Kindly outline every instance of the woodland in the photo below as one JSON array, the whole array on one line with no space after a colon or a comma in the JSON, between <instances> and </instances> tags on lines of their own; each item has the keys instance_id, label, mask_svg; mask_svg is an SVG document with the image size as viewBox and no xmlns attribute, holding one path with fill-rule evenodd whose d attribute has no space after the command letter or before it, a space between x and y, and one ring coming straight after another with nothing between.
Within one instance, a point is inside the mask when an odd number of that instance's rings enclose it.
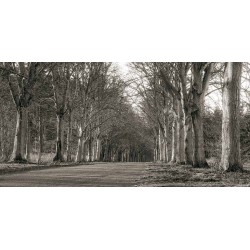
<instances>
[{"instance_id":1,"label":"woodland","mask_svg":"<svg viewBox=\"0 0 250 250\"><path fill-rule=\"evenodd\" d=\"M128 72L124 74L117 63L101 62L1 62L0 68L0 162L27 163L34 163L39 164L69 162L81 163L88 162L153 162L173 167L181 165L197 168L215 168L228 172L243 171L250 157L250 83L250 63L232 62L137 62L127 63Z\"/></svg>"}]
</instances>

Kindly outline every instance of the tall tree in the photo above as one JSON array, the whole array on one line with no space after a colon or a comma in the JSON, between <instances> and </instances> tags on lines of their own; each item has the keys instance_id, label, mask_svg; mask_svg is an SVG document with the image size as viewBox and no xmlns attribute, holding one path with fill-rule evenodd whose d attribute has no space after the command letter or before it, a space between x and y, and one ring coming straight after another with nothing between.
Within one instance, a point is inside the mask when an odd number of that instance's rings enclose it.
<instances>
[{"instance_id":1,"label":"tall tree","mask_svg":"<svg viewBox=\"0 0 250 250\"><path fill-rule=\"evenodd\" d=\"M191 88L192 94L192 108L191 113L193 126L194 136L194 150L193 167L207 167L208 165L205 156L204 142L203 121L204 103L205 99L205 95L207 91L209 82L211 77L213 64L211 63L202 63L196 62L198 63L192 63L192 73L193 79Z\"/></svg>"},{"instance_id":2,"label":"tall tree","mask_svg":"<svg viewBox=\"0 0 250 250\"><path fill-rule=\"evenodd\" d=\"M231 171L238 171L244 169L241 162L240 145L240 139L239 116L240 95L241 77L242 67L242 63L232 62L227 62L225 68L224 78L223 93L223 101L222 124L222 147L221 166L224 170Z\"/></svg>"},{"instance_id":3,"label":"tall tree","mask_svg":"<svg viewBox=\"0 0 250 250\"><path fill-rule=\"evenodd\" d=\"M15 162L26 162L25 155L26 138L27 126L27 109L31 104L31 102L33 95L32 91L36 82L37 78L37 70L39 63L35 62L28 63L24 63L20 62L21 63L5 63L3 70L3 74L5 78L8 82L9 86L17 112L16 125L16 130L14 140L13 152L12 153L11 160Z\"/></svg>"}]
</instances>

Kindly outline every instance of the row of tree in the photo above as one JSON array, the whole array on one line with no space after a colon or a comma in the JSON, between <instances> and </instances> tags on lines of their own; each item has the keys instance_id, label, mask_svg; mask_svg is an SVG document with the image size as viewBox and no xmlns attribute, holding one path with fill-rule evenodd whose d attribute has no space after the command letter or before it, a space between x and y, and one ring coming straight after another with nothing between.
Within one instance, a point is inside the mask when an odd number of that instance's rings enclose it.
<instances>
[{"instance_id":1,"label":"row of tree","mask_svg":"<svg viewBox=\"0 0 250 250\"><path fill-rule=\"evenodd\" d=\"M224 170L233 171L242 170L240 146L240 128L239 124L240 116L240 92L242 77L243 63L236 63L232 62L222 63L201 62L159 63L151 62L149 63L130 63L130 67L134 70L132 75L134 79L132 87L136 89L137 94L141 96L140 107L152 129L154 136L154 160L163 162L191 164L195 167L207 167L208 164L206 159L204 133L205 100L206 96L217 90L222 91L222 131L221 138L222 142L221 149L221 166ZM171 144L171 150L167 149L170 142Z\"/></svg>"},{"instance_id":2,"label":"row of tree","mask_svg":"<svg viewBox=\"0 0 250 250\"><path fill-rule=\"evenodd\" d=\"M0 121L0 154L2 161L27 162L33 161L32 157L35 153L37 163L42 162L45 154L53 154L53 161L148 161L152 159L150 136L143 136L151 132L144 121L134 113L124 94L125 83L120 76L114 64L102 62L64 63L39 63L35 62L25 63L21 62L15 63L0 63L0 110L1 114Z\"/></svg>"},{"instance_id":3,"label":"row of tree","mask_svg":"<svg viewBox=\"0 0 250 250\"><path fill-rule=\"evenodd\" d=\"M244 125L245 131L240 130L240 113L242 109L240 100L241 81L250 73L248 64L238 63L187 62L175 63L168 62L130 63L131 77L125 81L113 63L100 62L62 63L39 63L35 62L25 63L0 63L0 156L3 161L25 162L32 161L34 154L38 163L42 162L44 154L53 154L53 161L158 161L162 162L191 164L195 167L208 167L207 158L213 150L220 152L221 166L224 170L234 171L242 170L240 140L244 141L244 145L248 145L248 139L239 135L248 133ZM222 94L222 109L209 116L204 102L207 96L212 97L217 91L217 96ZM136 104L140 107L135 110L127 97L134 90L140 101ZM214 127L216 131L209 131L209 127ZM217 117L215 123L210 117ZM249 107L247 101L245 107Z\"/></svg>"}]
</instances>

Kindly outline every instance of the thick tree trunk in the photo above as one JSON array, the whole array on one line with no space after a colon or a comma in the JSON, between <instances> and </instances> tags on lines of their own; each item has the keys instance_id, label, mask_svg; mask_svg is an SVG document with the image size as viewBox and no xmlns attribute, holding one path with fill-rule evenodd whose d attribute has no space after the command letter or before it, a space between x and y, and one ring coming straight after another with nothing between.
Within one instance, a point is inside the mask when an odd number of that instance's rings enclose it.
<instances>
[{"instance_id":1,"label":"thick tree trunk","mask_svg":"<svg viewBox=\"0 0 250 250\"><path fill-rule=\"evenodd\" d=\"M192 125L191 114L188 114L188 112L185 112L184 115L184 142L185 160L185 164L188 165L192 165L193 163L193 155L192 130Z\"/></svg>"},{"instance_id":2,"label":"thick tree trunk","mask_svg":"<svg viewBox=\"0 0 250 250\"><path fill-rule=\"evenodd\" d=\"M59 114L57 114L57 131L56 148L56 154L54 158L53 157L53 161L64 161L62 151L62 140L61 142L62 134L62 130L63 116Z\"/></svg>"},{"instance_id":3,"label":"thick tree trunk","mask_svg":"<svg viewBox=\"0 0 250 250\"><path fill-rule=\"evenodd\" d=\"M193 167L208 167L208 165L205 156L204 144L203 123L203 118L204 104L205 96L211 76L212 69L213 67L213 63L202 63L196 62L198 63L193 63L192 72L193 78L193 82L191 88L192 100L191 113L193 126L194 136L194 150Z\"/></svg>"},{"instance_id":4,"label":"thick tree trunk","mask_svg":"<svg viewBox=\"0 0 250 250\"><path fill-rule=\"evenodd\" d=\"M196 90L194 92L193 90L193 95L194 109L193 109L191 114L194 134L194 145L193 166L195 167L208 167L205 156L204 143L203 121L203 119L202 114L203 116L204 95L200 95Z\"/></svg>"},{"instance_id":5,"label":"thick tree trunk","mask_svg":"<svg viewBox=\"0 0 250 250\"><path fill-rule=\"evenodd\" d=\"M240 147L240 134L239 117L240 95L241 75L242 67L242 63L230 63L232 62L226 64L225 72L224 77L223 96L223 100L222 129L222 149L221 166L224 170L229 171L242 171L243 167L241 162Z\"/></svg>"},{"instance_id":6,"label":"thick tree trunk","mask_svg":"<svg viewBox=\"0 0 250 250\"><path fill-rule=\"evenodd\" d=\"M22 143L22 135L23 117L23 109L22 107L18 107L17 110L16 131L15 134L13 150L11 158L11 161L18 162L26 162L26 160L22 154L23 150L22 149L23 144Z\"/></svg>"},{"instance_id":7,"label":"thick tree trunk","mask_svg":"<svg viewBox=\"0 0 250 250\"><path fill-rule=\"evenodd\" d=\"M191 116L190 97L190 93L192 92L187 93L187 75L188 71L189 63L180 63L180 72L181 85L180 83L181 91L181 104L183 116L183 123L184 143L184 161L186 165L192 165L193 163L193 153L192 132L192 120Z\"/></svg>"}]
</instances>

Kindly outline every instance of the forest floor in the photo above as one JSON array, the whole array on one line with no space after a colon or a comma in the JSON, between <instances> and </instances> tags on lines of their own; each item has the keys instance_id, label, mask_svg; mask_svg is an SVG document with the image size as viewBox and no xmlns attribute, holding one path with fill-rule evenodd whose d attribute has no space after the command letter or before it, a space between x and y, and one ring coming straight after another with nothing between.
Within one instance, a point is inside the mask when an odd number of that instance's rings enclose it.
<instances>
[{"instance_id":1,"label":"forest floor","mask_svg":"<svg viewBox=\"0 0 250 250\"><path fill-rule=\"evenodd\" d=\"M129 187L137 186L148 187L215 187L250 186L250 164L244 164L244 172L230 173L225 172L212 168L200 169L185 165L171 165L156 163L106 163L76 164L53 164L48 165L26 164L17 164L5 163L0 165L0 186L47 186L51 187L55 186L68 187Z\"/></svg>"},{"instance_id":2,"label":"forest floor","mask_svg":"<svg viewBox=\"0 0 250 250\"><path fill-rule=\"evenodd\" d=\"M244 172L226 172L219 170L215 168L194 168L188 165L172 165L152 163L153 164L149 164L144 175L140 180L140 186L166 187L170 186L179 187L184 187L182 186L191 187L226 187L239 186L246 187L250 186L250 164L244 164Z\"/></svg>"}]
</instances>

